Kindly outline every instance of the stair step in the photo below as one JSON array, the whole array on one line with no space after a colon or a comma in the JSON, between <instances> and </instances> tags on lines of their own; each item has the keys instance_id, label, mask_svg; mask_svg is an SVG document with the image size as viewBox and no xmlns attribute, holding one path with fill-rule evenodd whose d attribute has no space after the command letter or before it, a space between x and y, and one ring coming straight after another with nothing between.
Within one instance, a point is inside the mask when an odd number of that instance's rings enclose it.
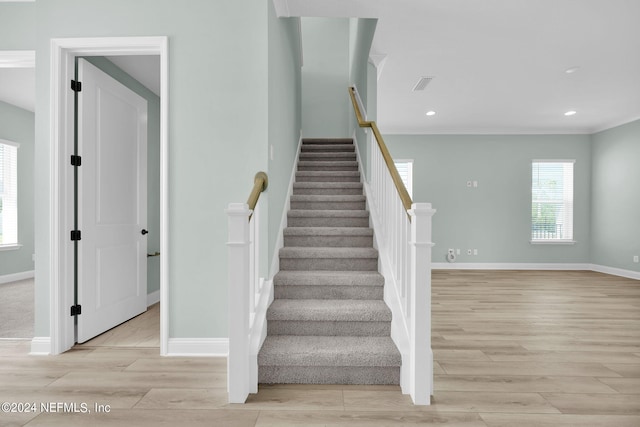
<instances>
[{"instance_id":1,"label":"stair step","mask_svg":"<svg viewBox=\"0 0 640 427\"><path fill-rule=\"evenodd\" d=\"M298 163L298 171L358 171L358 166L356 161L304 161L300 160Z\"/></svg>"},{"instance_id":2,"label":"stair step","mask_svg":"<svg viewBox=\"0 0 640 427\"><path fill-rule=\"evenodd\" d=\"M299 156L300 161L356 161L356 156L355 152L301 152Z\"/></svg>"},{"instance_id":3,"label":"stair step","mask_svg":"<svg viewBox=\"0 0 640 427\"><path fill-rule=\"evenodd\" d=\"M382 300L343 300L313 299L309 300L277 299L272 303L267 312L268 330L267 335L348 336L390 336L390 330L391 312Z\"/></svg>"},{"instance_id":4,"label":"stair step","mask_svg":"<svg viewBox=\"0 0 640 427\"><path fill-rule=\"evenodd\" d=\"M351 144L302 144L301 149L301 153L310 152L355 152L355 145Z\"/></svg>"},{"instance_id":5,"label":"stair step","mask_svg":"<svg viewBox=\"0 0 640 427\"><path fill-rule=\"evenodd\" d=\"M296 182L360 182L360 171L296 171Z\"/></svg>"},{"instance_id":6,"label":"stair step","mask_svg":"<svg viewBox=\"0 0 640 427\"><path fill-rule=\"evenodd\" d=\"M362 210L301 210L290 210L287 215L287 223L289 227L369 227L369 212Z\"/></svg>"},{"instance_id":7,"label":"stair step","mask_svg":"<svg viewBox=\"0 0 640 427\"><path fill-rule=\"evenodd\" d=\"M307 144L324 145L335 145L348 144L353 145L353 138L303 138L302 143L303 145Z\"/></svg>"},{"instance_id":8,"label":"stair step","mask_svg":"<svg viewBox=\"0 0 640 427\"><path fill-rule=\"evenodd\" d=\"M337 247L333 248L313 247L285 247L280 249L280 270L329 270L352 271L356 270L365 271L377 271L378 267L378 253L376 249L372 248L351 248Z\"/></svg>"},{"instance_id":9,"label":"stair step","mask_svg":"<svg viewBox=\"0 0 640 427\"><path fill-rule=\"evenodd\" d=\"M279 299L364 299L374 300L383 298L384 288L384 277L377 272L369 271L279 271L274 278L274 298Z\"/></svg>"},{"instance_id":10,"label":"stair step","mask_svg":"<svg viewBox=\"0 0 640 427\"><path fill-rule=\"evenodd\" d=\"M259 383L355 384L399 384L401 357L390 337L368 337L284 336L268 336L258 356L259 372Z\"/></svg>"},{"instance_id":11,"label":"stair step","mask_svg":"<svg viewBox=\"0 0 640 427\"><path fill-rule=\"evenodd\" d=\"M373 243L373 231L371 228L357 227L289 227L284 230L284 246L311 247L372 247Z\"/></svg>"},{"instance_id":12,"label":"stair step","mask_svg":"<svg viewBox=\"0 0 640 427\"><path fill-rule=\"evenodd\" d=\"M293 185L293 195L363 195L363 184L360 182L295 182Z\"/></svg>"},{"instance_id":13,"label":"stair step","mask_svg":"<svg viewBox=\"0 0 640 427\"><path fill-rule=\"evenodd\" d=\"M364 195L292 195L290 199L290 205L291 209L308 210L318 209L319 210L364 210L366 206L366 199Z\"/></svg>"}]
</instances>

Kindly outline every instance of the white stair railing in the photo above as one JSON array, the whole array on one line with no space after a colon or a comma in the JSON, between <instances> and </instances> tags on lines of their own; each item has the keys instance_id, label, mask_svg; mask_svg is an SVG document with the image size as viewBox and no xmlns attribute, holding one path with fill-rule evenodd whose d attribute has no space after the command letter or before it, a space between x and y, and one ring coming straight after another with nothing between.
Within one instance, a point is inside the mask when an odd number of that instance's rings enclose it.
<instances>
[{"instance_id":1,"label":"white stair railing","mask_svg":"<svg viewBox=\"0 0 640 427\"><path fill-rule=\"evenodd\" d=\"M247 203L230 203L226 211L228 218L228 274L229 296L229 343L228 366L228 394L230 403L245 403L249 393L257 393L257 352L263 339L264 312L256 312L262 307L268 306L269 293L268 284L259 278L259 229L260 219L258 202L260 193L267 188L268 178L264 172L258 172L255 177L253 189Z\"/></svg>"},{"instance_id":2,"label":"white stair railing","mask_svg":"<svg viewBox=\"0 0 640 427\"><path fill-rule=\"evenodd\" d=\"M429 405L433 389L433 355L431 347L431 247L431 231L432 217L435 212L429 203L413 203L403 183L375 122L364 120L362 103L355 87L350 87L349 92L359 126L372 129L373 137L368 148L369 158L369 181L364 183L381 263L380 269L385 278L385 301L393 311L392 336L402 355L401 386L403 393L410 394L415 405Z\"/></svg>"}]
</instances>

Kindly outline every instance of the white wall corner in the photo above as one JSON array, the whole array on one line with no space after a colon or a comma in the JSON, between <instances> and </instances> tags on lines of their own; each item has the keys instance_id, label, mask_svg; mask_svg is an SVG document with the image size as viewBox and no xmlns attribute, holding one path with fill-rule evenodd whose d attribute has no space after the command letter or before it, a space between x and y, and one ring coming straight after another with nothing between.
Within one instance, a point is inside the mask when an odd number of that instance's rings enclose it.
<instances>
[{"instance_id":1,"label":"white wall corner","mask_svg":"<svg viewBox=\"0 0 640 427\"><path fill-rule=\"evenodd\" d=\"M34 271L32 270L33 271L29 271L11 274L5 275L0 276L0 284L8 283L23 280L34 278Z\"/></svg>"},{"instance_id":2,"label":"white wall corner","mask_svg":"<svg viewBox=\"0 0 640 427\"><path fill-rule=\"evenodd\" d=\"M51 337L34 337L31 342L31 346L30 355L47 355L51 354Z\"/></svg>"},{"instance_id":3,"label":"white wall corner","mask_svg":"<svg viewBox=\"0 0 640 427\"><path fill-rule=\"evenodd\" d=\"M228 338L169 338L168 343L168 349L167 356L201 357L227 357L229 349L229 342Z\"/></svg>"}]
</instances>

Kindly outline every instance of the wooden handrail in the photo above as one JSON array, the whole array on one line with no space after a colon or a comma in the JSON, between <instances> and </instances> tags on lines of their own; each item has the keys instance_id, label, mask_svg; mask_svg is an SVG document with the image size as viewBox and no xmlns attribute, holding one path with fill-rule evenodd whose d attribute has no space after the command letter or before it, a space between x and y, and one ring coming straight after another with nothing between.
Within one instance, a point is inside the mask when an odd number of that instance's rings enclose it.
<instances>
[{"instance_id":1,"label":"wooden handrail","mask_svg":"<svg viewBox=\"0 0 640 427\"><path fill-rule=\"evenodd\" d=\"M267 189L268 185L268 175L264 172L261 171L255 174L254 181L254 185L247 201L250 210L254 210L259 198L261 193ZM253 213L252 212L249 217L250 220Z\"/></svg>"},{"instance_id":2,"label":"wooden handrail","mask_svg":"<svg viewBox=\"0 0 640 427\"><path fill-rule=\"evenodd\" d=\"M404 208L408 212L411 208L413 202L400 176L393 160L380 133L375 121L366 121L363 117L356 96L356 88L352 86L348 89L359 127L368 127L372 129L373 133L391 176Z\"/></svg>"}]
</instances>

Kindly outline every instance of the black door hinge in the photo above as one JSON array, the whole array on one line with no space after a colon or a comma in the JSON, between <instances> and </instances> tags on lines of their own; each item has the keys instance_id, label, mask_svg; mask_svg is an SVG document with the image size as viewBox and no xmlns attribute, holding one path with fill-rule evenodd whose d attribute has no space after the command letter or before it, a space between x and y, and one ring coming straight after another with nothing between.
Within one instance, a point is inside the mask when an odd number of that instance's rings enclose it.
<instances>
[{"instance_id":1,"label":"black door hinge","mask_svg":"<svg viewBox=\"0 0 640 427\"><path fill-rule=\"evenodd\" d=\"M82 88L82 86L81 82L73 80L71 80L71 89L76 92L81 92Z\"/></svg>"},{"instance_id":2,"label":"black door hinge","mask_svg":"<svg viewBox=\"0 0 640 427\"><path fill-rule=\"evenodd\" d=\"M73 316L80 315L81 313L81 305L72 305L70 309L70 315Z\"/></svg>"},{"instance_id":3,"label":"black door hinge","mask_svg":"<svg viewBox=\"0 0 640 427\"><path fill-rule=\"evenodd\" d=\"M81 156L75 155L71 155L71 165L74 166L81 166Z\"/></svg>"},{"instance_id":4,"label":"black door hinge","mask_svg":"<svg viewBox=\"0 0 640 427\"><path fill-rule=\"evenodd\" d=\"M81 240L81 231L79 230L72 230L71 233L71 240L73 241L77 241Z\"/></svg>"}]
</instances>

